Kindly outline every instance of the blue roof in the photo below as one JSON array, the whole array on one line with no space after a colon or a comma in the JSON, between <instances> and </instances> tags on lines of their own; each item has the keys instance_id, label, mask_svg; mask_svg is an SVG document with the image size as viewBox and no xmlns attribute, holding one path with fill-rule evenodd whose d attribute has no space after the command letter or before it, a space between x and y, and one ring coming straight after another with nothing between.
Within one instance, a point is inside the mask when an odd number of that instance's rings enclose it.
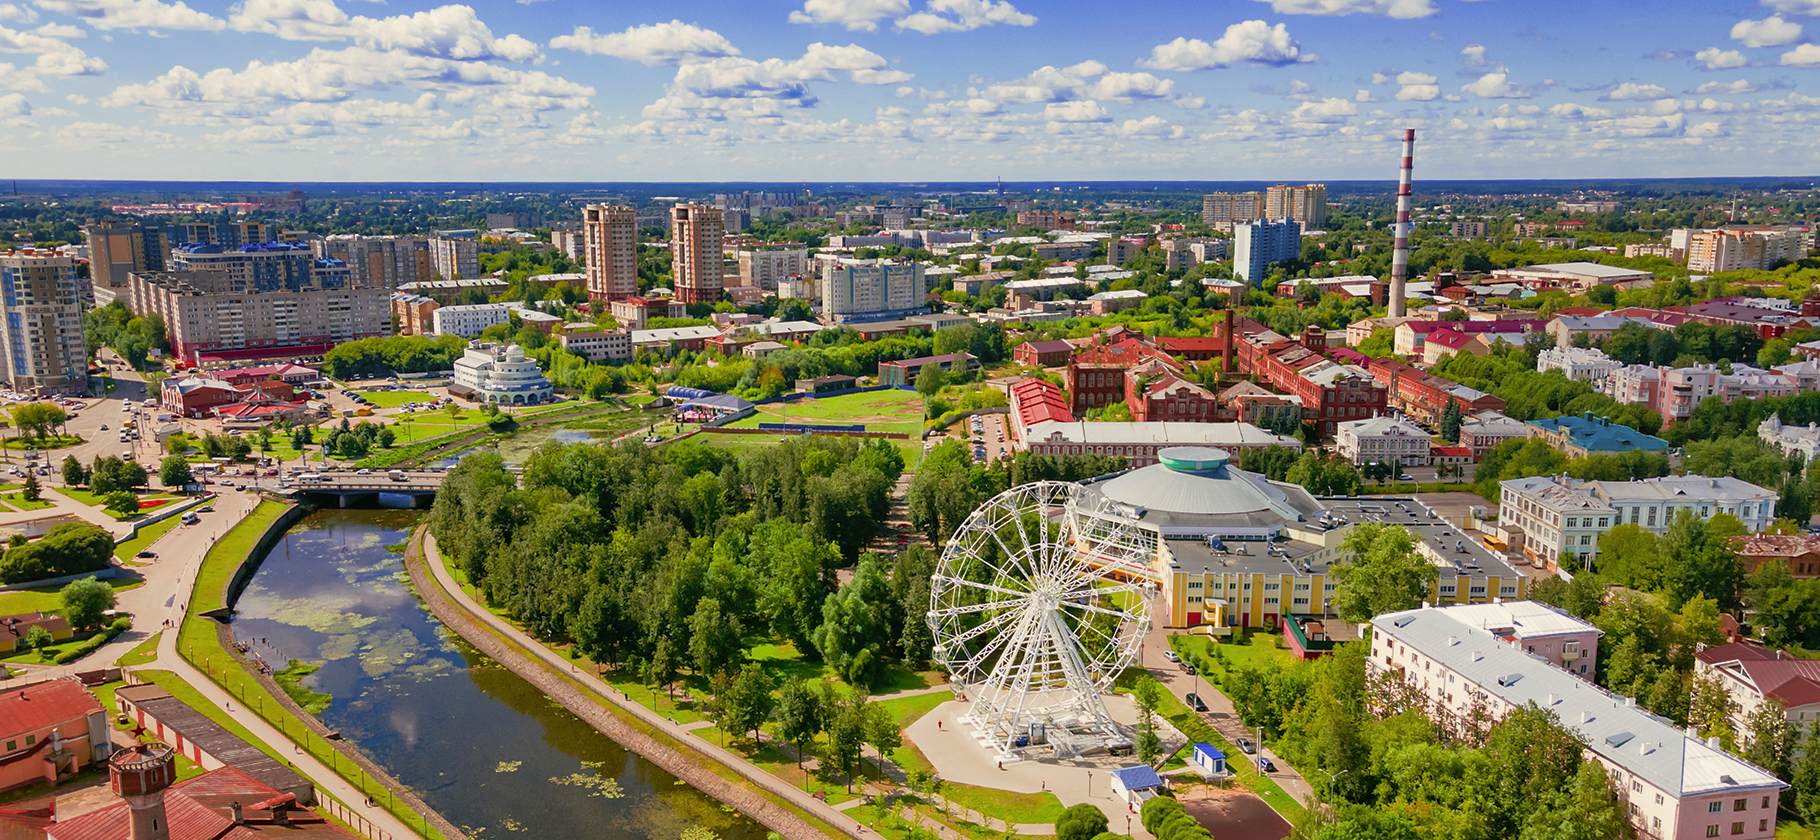
<instances>
[{"instance_id":1,"label":"blue roof","mask_svg":"<svg viewBox=\"0 0 1820 840\"><path fill-rule=\"evenodd\" d=\"M1146 764L1115 769L1110 772L1126 790L1136 790L1163 786L1163 781L1154 769Z\"/></svg>"},{"instance_id":2,"label":"blue roof","mask_svg":"<svg viewBox=\"0 0 1820 840\"><path fill-rule=\"evenodd\" d=\"M1573 446L1592 452L1607 451L1619 452L1633 450L1664 451L1669 447L1665 440L1642 433L1627 426L1612 423L1605 418L1592 417L1590 412L1585 416L1565 416L1543 420L1528 421L1542 430L1564 432Z\"/></svg>"},{"instance_id":3,"label":"blue roof","mask_svg":"<svg viewBox=\"0 0 1820 840\"><path fill-rule=\"evenodd\" d=\"M1211 759L1218 760L1222 760L1227 757L1223 752L1209 743L1203 742L1198 742L1193 745L1196 753L1204 755Z\"/></svg>"}]
</instances>

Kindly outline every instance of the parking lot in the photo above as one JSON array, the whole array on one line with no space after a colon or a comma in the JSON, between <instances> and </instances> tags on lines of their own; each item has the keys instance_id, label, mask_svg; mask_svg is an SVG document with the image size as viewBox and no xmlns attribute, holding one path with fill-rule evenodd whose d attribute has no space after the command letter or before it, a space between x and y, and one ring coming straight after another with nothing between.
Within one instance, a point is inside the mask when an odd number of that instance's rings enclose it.
<instances>
[{"instance_id":1,"label":"parking lot","mask_svg":"<svg viewBox=\"0 0 1820 840\"><path fill-rule=\"evenodd\" d=\"M961 441L969 449L974 463L990 463L1010 456L1013 448L1006 426L1006 415L994 414L976 416L951 424L944 435L926 442L925 449L948 439Z\"/></svg>"}]
</instances>

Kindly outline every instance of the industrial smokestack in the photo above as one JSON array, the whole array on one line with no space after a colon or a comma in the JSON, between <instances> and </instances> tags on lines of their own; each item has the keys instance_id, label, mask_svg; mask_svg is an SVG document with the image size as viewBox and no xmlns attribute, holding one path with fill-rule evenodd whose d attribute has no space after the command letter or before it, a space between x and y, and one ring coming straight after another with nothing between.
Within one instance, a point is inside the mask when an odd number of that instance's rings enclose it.
<instances>
[{"instance_id":1,"label":"industrial smokestack","mask_svg":"<svg viewBox=\"0 0 1820 840\"><path fill-rule=\"evenodd\" d=\"M1413 162L1415 129L1405 129L1404 135L1395 224L1393 231L1394 239L1389 298L1389 314L1394 317L1406 316L1406 286L1408 267Z\"/></svg>"}]
</instances>

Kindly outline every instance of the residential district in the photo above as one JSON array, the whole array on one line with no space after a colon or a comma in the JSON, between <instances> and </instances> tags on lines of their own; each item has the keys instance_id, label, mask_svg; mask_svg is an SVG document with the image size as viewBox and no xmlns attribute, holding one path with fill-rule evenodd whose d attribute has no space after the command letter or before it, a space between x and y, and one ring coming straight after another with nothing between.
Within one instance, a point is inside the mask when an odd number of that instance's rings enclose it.
<instances>
[{"instance_id":1,"label":"residential district","mask_svg":"<svg viewBox=\"0 0 1820 840\"><path fill-rule=\"evenodd\" d=\"M1018 187L745 191L663 197L620 186L579 195L371 191L166 197L84 192L0 197L1 481L0 834L48 838L596 836L609 825L646 837L1131 838L1806 838L1820 825L1820 529L1812 523L1820 471L1820 282L1809 188L1439 193L1412 189L1410 133L1400 181L1357 190L1298 183L1219 193Z\"/></svg>"}]
</instances>

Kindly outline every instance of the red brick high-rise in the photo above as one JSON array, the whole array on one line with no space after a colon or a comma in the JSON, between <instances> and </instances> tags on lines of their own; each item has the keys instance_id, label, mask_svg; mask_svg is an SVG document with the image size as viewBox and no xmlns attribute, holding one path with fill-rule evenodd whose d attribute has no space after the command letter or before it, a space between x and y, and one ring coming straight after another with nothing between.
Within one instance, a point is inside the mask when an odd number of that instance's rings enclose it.
<instances>
[{"instance_id":1,"label":"red brick high-rise","mask_svg":"<svg viewBox=\"0 0 1820 840\"><path fill-rule=\"evenodd\" d=\"M723 264L722 240L724 229L722 211L717 208L691 203L675 205L672 210L672 241L673 275L677 299L687 304L704 303L713 304L720 302L723 296L722 268Z\"/></svg>"},{"instance_id":2,"label":"red brick high-rise","mask_svg":"<svg viewBox=\"0 0 1820 840\"><path fill-rule=\"evenodd\" d=\"M636 211L632 207L620 205L589 205L584 210L583 226L584 236L583 250L586 267L588 296L593 302L621 300L638 294Z\"/></svg>"}]
</instances>

